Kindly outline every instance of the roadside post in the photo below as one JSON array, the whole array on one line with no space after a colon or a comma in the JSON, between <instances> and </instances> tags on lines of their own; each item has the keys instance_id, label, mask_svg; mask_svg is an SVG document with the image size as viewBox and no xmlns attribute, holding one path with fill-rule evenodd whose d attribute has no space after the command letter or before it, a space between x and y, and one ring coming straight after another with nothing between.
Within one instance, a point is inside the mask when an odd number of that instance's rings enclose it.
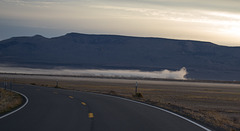
<instances>
[{"instance_id":1,"label":"roadside post","mask_svg":"<svg viewBox=\"0 0 240 131\"><path fill-rule=\"evenodd\" d=\"M136 93L132 96L138 98L142 98L144 96L142 94L138 92L138 82L136 80L135 92Z\"/></svg>"},{"instance_id":2,"label":"roadside post","mask_svg":"<svg viewBox=\"0 0 240 131\"><path fill-rule=\"evenodd\" d=\"M10 81L9 86L10 86L10 90L12 90L12 81Z\"/></svg>"},{"instance_id":3,"label":"roadside post","mask_svg":"<svg viewBox=\"0 0 240 131\"><path fill-rule=\"evenodd\" d=\"M58 85L58 79L56 82L56 88L60 87Z\"/></svg>"},{"instance_id":4,"label":"roadside post","mask_svg":"<svg viewBox=\"0 0 240 131\"><path fill-rule=\"evenodd\" d=\"M4 88L6 91L7 85L7 81L5 77L4 82Z\"/></svg>"},{"instance_id":5,"label":"roadside post","mask_svg":"<svg viewBox=\"0 0 240 131\"><path fill-rule=\"evenodd\" d=\"M135 94L137 94L137 91L138 85L137 81L136 81Z\"/></svg>"}]
</instances>

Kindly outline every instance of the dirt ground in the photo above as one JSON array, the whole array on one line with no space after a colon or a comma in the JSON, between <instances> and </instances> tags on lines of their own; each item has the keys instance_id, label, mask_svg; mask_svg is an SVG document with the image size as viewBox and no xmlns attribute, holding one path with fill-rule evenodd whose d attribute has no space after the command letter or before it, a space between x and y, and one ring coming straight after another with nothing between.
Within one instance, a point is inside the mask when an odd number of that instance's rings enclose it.
<instances>
[{"instance_id":1,"label":"dirt ground","mask_svg":"<svg viewBox=\"0 0 240 131\"><path fill-rule=\"evenodd\" d=\"M14 109L20 105L21 105L23 101L22 97L18 94L2 88L0 88L0 114L2 114L10 111Z\"/></svg>"},{"instance_id":2,"label":"dirt ground","mask_svg":"<svg viewBox=\"0 0 240 131\"><path fill-rule=\"evenodd\" d=\"M69 77L45 76L16 75L6 75L2 74L0 77L0 82L7 78L8 81L12 81L14 83L27 84L50 87L54 87L58 86L58 88L72 89L82 91L86 91L120 96L135 100L140 101L161 107L172 111L187 117L191 119L194 119L201 123L213 127L218 130L239 131L240 129L240 84L226 83L194 82L179 81L147 80L138 80L97 78ZM136 82L138 82L138 92L142 94L143 97L134 97Z\"/></svg>"}]
</instances>

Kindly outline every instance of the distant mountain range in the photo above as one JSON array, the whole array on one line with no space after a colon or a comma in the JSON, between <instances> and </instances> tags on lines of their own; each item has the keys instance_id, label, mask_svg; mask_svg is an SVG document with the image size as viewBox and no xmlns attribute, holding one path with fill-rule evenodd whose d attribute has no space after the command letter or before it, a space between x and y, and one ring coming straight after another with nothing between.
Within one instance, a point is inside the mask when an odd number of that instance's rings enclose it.
<instances>
[{"instance_id":1,"label":"distant mountain range","mask_svg":"<svg viewBox=\"0 0 240 131\"><path fill-rule=\"evenodd\" d=\"M188 71L187 78L210 80L240 80L240 47L231 47L221 46L208 42L185 40L179 40L159 38L139 37L122 36L114 35L94 35L74 33L69 33L63 36L52 38L48 38L38 35L31 37L16 37L1 41L0 42L0 60L2 64L8 64L12 66L16 66L38 68L53 68L57 67L87 69L136 69L150 71L157 71L165 69L174 70L178 70L184 66Z\"/></svg>"}]
</instances>

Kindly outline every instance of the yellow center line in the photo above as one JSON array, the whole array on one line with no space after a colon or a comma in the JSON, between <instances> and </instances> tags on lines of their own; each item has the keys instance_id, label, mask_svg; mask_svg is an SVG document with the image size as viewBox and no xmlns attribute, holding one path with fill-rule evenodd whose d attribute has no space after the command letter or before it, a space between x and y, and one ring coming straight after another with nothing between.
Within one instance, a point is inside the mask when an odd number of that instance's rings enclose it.
<instances>
[{"instance_id":1,"label":"yellow center line","mask_svg":"<svg viewBox=\"0 0 240 131\"><path fill-rule=\"evenodd\" d=\"M89 118L93 118L94 117L93 113L89 113L88 116Z\"/></svg>"},{"instance_id":2,"label":"yellow center line","mask_svg":"<svg viewBox=\"0 0 240 131\"><path fill-rule=\"evenodd\" d=\"M73 99L74 97L73 96L69 96L69 98Z\"/></svg>"},{"instance_id":3,"label":"yellow center line","mask_svg":"<svg viewBox=\"0 0 240 131\"><path fill-rule=\"evenodd\" d=\"M82 105L86 106L86 103L85 102L81 102Z\"/></svg>"}]
</instances>

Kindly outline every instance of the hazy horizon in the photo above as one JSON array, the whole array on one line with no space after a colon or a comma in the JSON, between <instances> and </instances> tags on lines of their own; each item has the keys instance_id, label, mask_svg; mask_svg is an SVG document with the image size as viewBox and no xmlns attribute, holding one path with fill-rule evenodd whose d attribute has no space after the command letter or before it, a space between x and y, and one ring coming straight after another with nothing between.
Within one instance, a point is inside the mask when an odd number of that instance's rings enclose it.
<instances>
[{"instance_id":1,"label":"hazy horizon","mask_svg":"<svg viewBox=\"0 0 240 131\"><path fill-rule=\"evenodd\" d=\"M204 0L200 1L194 0L185 0L181 1L173 0L127 0L118 1L114 0L60 0L41 1L25 0L2 0L0 3L0 40L8 39L8 38L20 36L32 36L36 34L39 34L49 38L63 35L69 32L76 32L88 34L108 34L132 36L147 37L154 37L189 40L206 41L220 45L231 46L240 46L240 8L237 6L240 5L240 1L234 0L216 0L208 1Z\"/></svg>"}]
</instances>

